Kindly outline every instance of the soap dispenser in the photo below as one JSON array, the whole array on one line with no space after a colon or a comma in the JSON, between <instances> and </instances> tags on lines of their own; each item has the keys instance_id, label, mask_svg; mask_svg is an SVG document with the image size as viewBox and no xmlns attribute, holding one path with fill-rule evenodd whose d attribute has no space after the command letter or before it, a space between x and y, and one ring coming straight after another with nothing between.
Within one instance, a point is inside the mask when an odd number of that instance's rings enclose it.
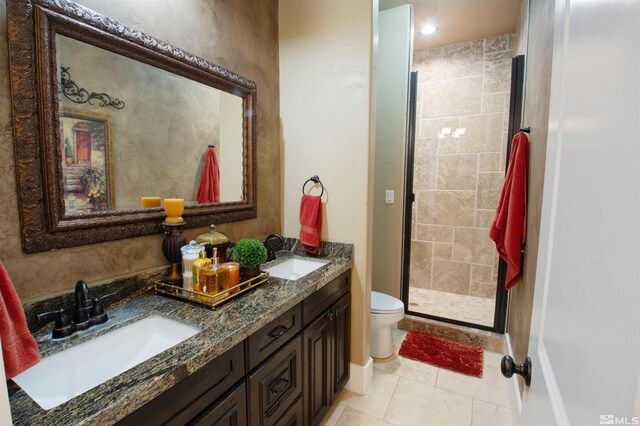
<instances>
[{"instance_id":1,"label":"soap dispenser","mask_svg":"<svg viewBox=\"0 0 640 426\"><path fill-rule=\"evenodd\" d=\"M219 264L217 254L217 248L214 247L212 255L211 264L206 267L203 273L205 280L205 291L209 294L215 295L227 289L229 281L229 273L227 268Z\"/></svg>"},{"instance_id":2,"label":"soap dispenser","mask_svg":"<svg viewBox=\"0 0 640 426\"><path fill-rule=\"evenodd\" d=\"M205 285L203 272L206 268L212 261L206 257L206 252L204 247L201 247L199 255L199 258L195 260L192 264L192 274L193 290L199 292L205 292L204 286Z\"/></svg>"}]
</instances>

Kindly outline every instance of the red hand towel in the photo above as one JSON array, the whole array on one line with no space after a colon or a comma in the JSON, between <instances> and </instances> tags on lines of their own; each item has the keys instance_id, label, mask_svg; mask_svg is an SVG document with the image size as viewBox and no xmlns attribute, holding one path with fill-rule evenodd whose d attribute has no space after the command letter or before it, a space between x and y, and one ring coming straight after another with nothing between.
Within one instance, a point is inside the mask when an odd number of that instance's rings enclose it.
<instances>
[{"instance_id":1,"label":"red hand towel","mask_svg":"<svg viewBox=\"0 0 640 426\"><path fill-rule=\"evenodd\" d=\"M38 347L34 339L27 328L26 319L21 303L12 283L1 261L0 264L0 335L5 372L7 380L12 378L22 372L39 362L40 358Z\"/></svg>"},{"instance_id":2,"label":"red hand towel","mask_svg":"<svg viewBox=\"0 0 640 426\"><path fill-rule=\"evenodd\" d=\"M215 149L211 146L209 146L205 164L197 196L197 201L200 203L205 203L220 202L220 179L218 163Z\"/></svg>"},{"instance_id":3,"label":"red hand towel","mask_svg":"<svg viewBox=\"0 0 640 426\"><path fill-rule=\"evenodd\" d=\"M520 281L521 275L521 252L526 240L526 221L527 173L529 153L529 141L527 135L523 132L519 132L513 137L510 159L504 184L496 211L496 215L489 233L489 238L495 242L498 253L507 264L506 288L510 289Z\"/></svg>"},{"instance_id":4,"label":"red hand towel","mask_svg":"<svg viewBox=\"0 0 640 426\"><path fill-rule=\"evenodd\" d=\"M320 236L322 225L322 220L321 197L317 196L304 194L301 201L300 210L300 222L301 226L300 231L300 239L304 250L312 254L316 254L320 245Z\"/></svg>"}]
</instances>

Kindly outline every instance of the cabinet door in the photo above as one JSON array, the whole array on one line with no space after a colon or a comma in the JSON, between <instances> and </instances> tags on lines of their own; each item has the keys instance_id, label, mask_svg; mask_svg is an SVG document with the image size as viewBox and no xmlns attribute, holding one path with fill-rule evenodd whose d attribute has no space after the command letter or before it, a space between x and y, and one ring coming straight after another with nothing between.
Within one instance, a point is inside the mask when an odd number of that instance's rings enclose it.
<instances>
[{"instance_id":1,"label":"cabinet door","mask_svg":"<svg viewBox=\"0 0 640 426\"><path fill-rule=\"evenodd\" d=\"M190 425L207 426L213 425L218 426L243 426L247 424L246 409L246 388L243 382L226 396L218 402L207 408L194 419L186 424Z\"/></svg>"},{"instance_id":2,"label":"cabinet door","mask_svg":"<svg viewBox=\"0 0 640 426\"><path fill-rule=\"evenodd\" d=\"M304 415L305 425L318 425L327 412L331 404L330 369L330 348L331 322L328 311L303 330L305 383L304 396Z\"/></svg>"},{"instance_id":3,"label":"cabinet door","mask_svg":"<svg viewBox=\"0 0 640 426\"><path fill-rule=\"evenodd\" d=\"M347 293L329 310L333 312L331 328L331 370L332 374L331 379L331 400L332 404L336 400L338 392L343 388L349 379L350 355L350 310L351 294Z\"/></svg>"}]
</instances>

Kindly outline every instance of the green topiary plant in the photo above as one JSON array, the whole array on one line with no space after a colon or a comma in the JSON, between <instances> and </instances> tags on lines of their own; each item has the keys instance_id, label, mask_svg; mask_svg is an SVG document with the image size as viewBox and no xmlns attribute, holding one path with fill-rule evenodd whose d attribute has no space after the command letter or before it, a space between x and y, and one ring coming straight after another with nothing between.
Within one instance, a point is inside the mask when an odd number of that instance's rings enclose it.
<instances>
[{"instance_id":1,"label":"green topiary plant","mask_svg":"<svg viewBox=\"0 0 640 426\"><path fill-rule=\"evenodd\" d=\"M232 257L234 261L239 263L242 268L254 268L267 261L267 250L261 242L255 239L242 239L235 244Z\"/></svg>"}]
</instances>

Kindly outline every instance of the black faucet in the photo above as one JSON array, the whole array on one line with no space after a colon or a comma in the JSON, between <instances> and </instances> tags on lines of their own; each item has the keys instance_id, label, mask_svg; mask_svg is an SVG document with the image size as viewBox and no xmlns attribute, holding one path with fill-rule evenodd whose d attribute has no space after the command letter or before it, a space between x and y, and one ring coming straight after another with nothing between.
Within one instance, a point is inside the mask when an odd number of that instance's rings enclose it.
<instances>
[{"instance_id":1,"label":"black faucet","mask_svg":"<svg viewBox=\"0 0 640 426\"><path fill-rule=\"evenodd\" d=\"M55 323L52 335L54 339L66 337L78 331L87 329L94 325L103 323L107 321L108 317L100 302L104 299L113 296L114 292L92 300L89 297L89 293L87 285L85 281L80 280L76 283L75 290L75 307L72 322L65 314L64 309L61 308L57 310L36 315L39 321L49 321L55 318Z\"/></svg>"},{"instance_id":2,"label":"black faucet","mask_svg":"<svg viewBox=\"0 0 640 426\"><path fill-rule=\"evenodd\" d=\"M267 236L263 244L267 250L268 256L268 261L276 260L276 252L284 249L285 242L283 237L276 233L273 233ZM272 242L272 240L277 240L279 241Z\"/></svg>"}]
</instances>

